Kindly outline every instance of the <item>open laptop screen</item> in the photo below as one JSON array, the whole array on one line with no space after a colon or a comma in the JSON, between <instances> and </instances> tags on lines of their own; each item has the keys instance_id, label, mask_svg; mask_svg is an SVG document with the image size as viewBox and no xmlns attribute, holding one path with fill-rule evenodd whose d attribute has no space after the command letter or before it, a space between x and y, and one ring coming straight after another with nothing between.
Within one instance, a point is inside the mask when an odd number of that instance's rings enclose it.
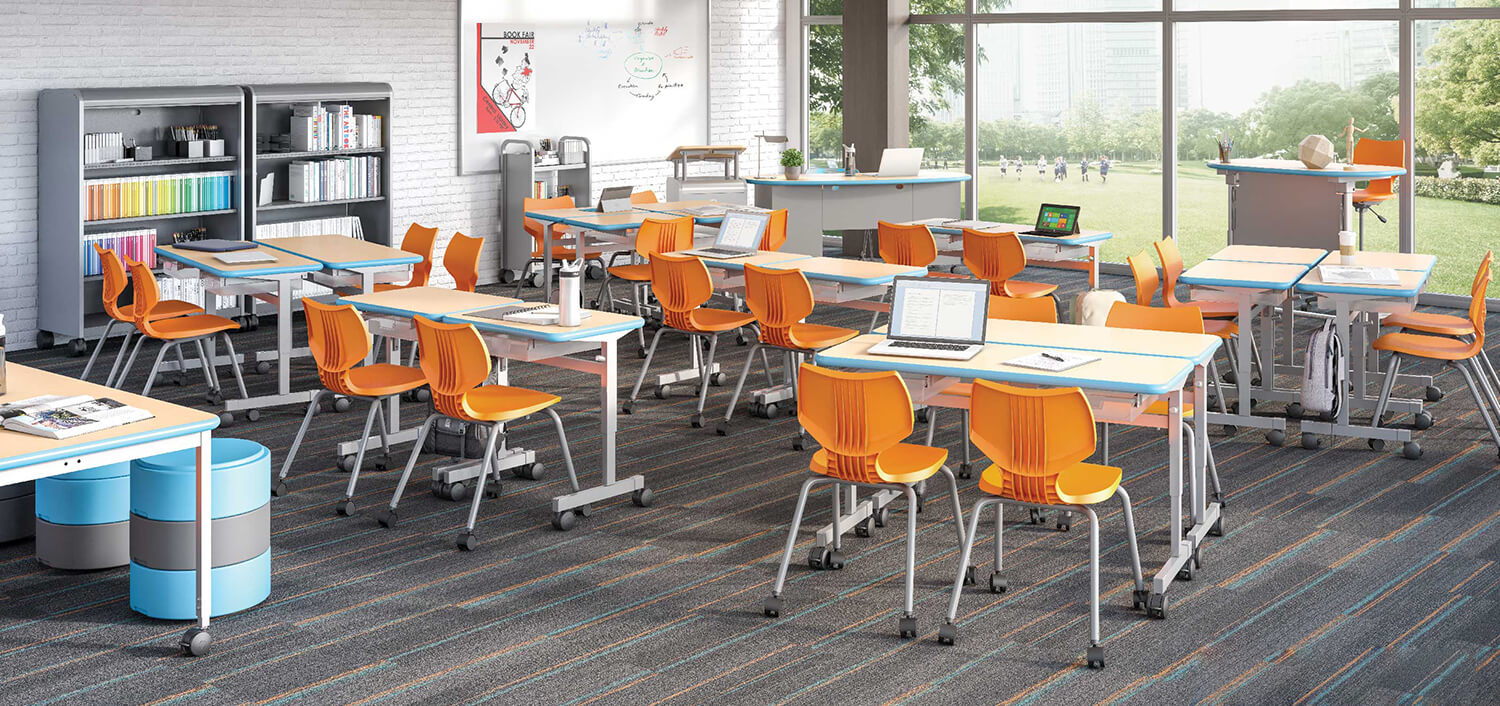
<instances>
[{"instance_id":1,"label":"open laptop screen","mask_svg":"<svg viewBox=\"0 0 1500 706\"><path fill-rule=\"evenodd\" d=\"M1081 207L1064 205L1044 204L1040 208L1036 224L1036 231L1058 234L1073 234L1077 229L1078 218Z\"/></svg>"},{"instance_id":2,"label":"open laptop screen","mask_svg":"<svg viewBox=\"0 0 1500 706\"><path fill-rule=\"evenodd\" d=\"M741 250L757 250L769 221L769 214L743 212L745 211L725 211L714 245Z\"/></svg>"},{"instance_id":3,"label":"open laptop screen","mask_svg":"<svg viewBox=\"0 0 1500 706\"><path fill-rule=\"evenodd\" d=\"M891 316L890 337L896 339L912 339L953 343L976 344L983 343L988 302L989 284L982 280L913 278L896 278Z\"/></svg>"}]
</instances>

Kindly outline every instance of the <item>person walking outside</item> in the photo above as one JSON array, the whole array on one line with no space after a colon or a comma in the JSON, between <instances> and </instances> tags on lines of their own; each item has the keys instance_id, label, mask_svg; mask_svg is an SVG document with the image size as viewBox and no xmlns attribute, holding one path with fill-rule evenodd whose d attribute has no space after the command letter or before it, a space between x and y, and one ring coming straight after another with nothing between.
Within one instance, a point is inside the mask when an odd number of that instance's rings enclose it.
<instances>
[{"instance_id":1,"label":"person walking outside","mask_svg":"<svg viewBox=\"0 0 1500 706\"><path fill-rule=\"evenodd\" d=\"M1002 178L1008 175L1009 162L1008 158L1002 156L999 161L999 165L1001 170Z\"/></svg>"},{"instance_id":2,"label":"person walking outside","mask_svg":"<svg viewBox=\"0 0 1500 706\"><path fill-rule=\"evenodd\" d=\"M1101 155L1099 162L1099 169L1101 180L1101 182L1106 183L1111 163L1107 155Z\"/></svg>"},{"instance_id":3,"label":"person walking outside","mask_svg":"<svg viewBox=\"0 0 1500 706\"><path fill-rule=\"evenodd\" d=\"M1037 162L1037 172L1039 180L1045 179L1045 170L1047 163L1047 161L1044 155L1039 155Z\"/></svg>"},{"instance_id":4,"label":"person walking outside","mask_svg":"<svg viewBox=\"0 0 1500 706\"><path fill-rule=\"evenodd\" d=\"M1088 171L1089 163L1086 156L1080 158L1080 167L1081 181L1085 182L1089 181Z\"/></svg>"}]
</instances>

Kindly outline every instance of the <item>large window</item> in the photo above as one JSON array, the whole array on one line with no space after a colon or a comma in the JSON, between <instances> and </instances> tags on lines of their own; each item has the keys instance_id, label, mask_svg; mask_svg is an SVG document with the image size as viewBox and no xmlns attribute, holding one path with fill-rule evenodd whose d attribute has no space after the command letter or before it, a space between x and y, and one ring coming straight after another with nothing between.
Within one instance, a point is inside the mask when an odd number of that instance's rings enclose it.
<instances>
[{"instance_id":1,"label":"large window","mask_svg":"<svg viewBox=\"0 0 1500 706\"><path fill-rule=\"evenodd\" d=\"M842 26L835 24L810 25L807 29L807 55L808 59L806 128L807 132L807 165L808 169L837 168L842 156Z\"/></svg>"},{"instance_id":2,"label":"large window","mask_svg":"<svg viewBox=\"0 0 1500 706\"><path fill-rule=\"evenodd\" d=\"M909 125L911 146L924 148L924 168L966 172L965 69L964 29L961 25L939 24L920 24L911 27L909 35L910 59Z\"/></svg>"}]
</instances>

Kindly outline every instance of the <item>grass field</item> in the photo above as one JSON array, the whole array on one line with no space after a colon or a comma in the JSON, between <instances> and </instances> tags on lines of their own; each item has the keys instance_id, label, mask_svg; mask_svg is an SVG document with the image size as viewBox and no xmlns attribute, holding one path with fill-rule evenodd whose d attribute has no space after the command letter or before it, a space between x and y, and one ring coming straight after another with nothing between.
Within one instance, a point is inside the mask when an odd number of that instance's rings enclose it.
<instances>
[{"instance_id":1,"label":"grass field","mask_svg":"<svg viewBox=\"0 0 1500 706\"><path fill-rule=\"evenodd\" d=\"M1040 202L1077 204L1083 206L1081 221L1090 227L1110 229L1116 236L1103 247L1108 261L1123 262L1125 257L1147 247L1161 235L1161 175L1148 173L1158 165L1115 165L1107 184L1100 181L1096 170L1091 170L1089 182L1080 181L1076 164L1070 164L1067 182L1053 183L1049 166L1046 179L1039 179L1032 164L1017 182L1013 171L1003 179L997 166L981 166L979 177L979 218L987 220L1028 223L1033 220ZM1416 250L1439 255L1429 291L1467 295L1476 265L1486 249L1494 246L1500 233L1500 206L1420 197L1416 204ZM1203 259L1226 244L1228 198L1223 178L1202 164L1183 162L1179 168L1178 195L1178 236L1185 259L1191 264ZM1392 200L1378 209L1390 222L1382 224L1372 215L1366 216L1366 250L1397 251L1398 202Z\"/></svg>"}]
</instances>

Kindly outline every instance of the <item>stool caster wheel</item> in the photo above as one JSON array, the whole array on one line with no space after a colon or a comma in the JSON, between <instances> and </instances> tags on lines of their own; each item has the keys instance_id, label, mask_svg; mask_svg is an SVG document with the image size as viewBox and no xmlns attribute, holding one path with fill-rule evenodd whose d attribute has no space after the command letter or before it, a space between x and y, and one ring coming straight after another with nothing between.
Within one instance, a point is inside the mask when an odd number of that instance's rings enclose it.
<instances>
[{"instance_id":1,"label":"stool caster wheel","mask_svg":"<svg viewBox=\"0 0 1500 706\"><path fill-rule=\"evenodd\" d=\"M1004 594L1008 589L1008 581L1003 572L995 571L989 576L989 586L991 593L998 594Z\"/></svg>"},{"instance_id":2,"label":"stool caster wheel","mask_svg":"<svg viewBox=\"0 0 1500 706\"><path fill-rule=\"evenodd\" d=\"M1097 645L1092 645L1087 649L1086 658L1088 668L1097 670L1105 667L1103 648Z\"/></svg>"},{"instance_id":3,"label":"stool caster wheel","mask_svg":"<svg viewBox=\"0 0 1500 706\"><path fill-rule=\"evenodd\" d=\"M1371 450L1378 451L1382 450L1385 445L1385 441L1382 439L1368 439L1367 444Z\"/></svg>"},{"instance_id":4,"label":"stool caster wheel","mask_svg":"<svg viewBox=\"0 0 1500 706\"><path fill-rule=\"evenodd\" d=\"M234 415L229 412L219 412L218 417L221 427L227 427L232 426L235 420Z\"/></svg>"},{"instance_id":5,"label":"stool caster wheel","mask_svg":"<svg viewBox=\"0 0 1500 706\"><path fill-rule=\"evenodd\" d=\"M459 535L455 543L458 549L462 551L473 551L477 546L477 538L471 533L466 532Z\"/></svg>"},{"instance_id":6,"label":"stool caster wheel","mask_svg":"<svg viewBox=\"0 0 1500 706\"><path fill-rule=\"evenodd\" d=\"M652 505L654 498L653 492L648 488L642 488L633 492L632 497L632 502L639 507L646 508Z\"/></svg>"},{"instance_id":7,"label":"stool caster wheel","mask_svg":"<svg viewBox=\"0 0 1500 706\"><path fill-rule=\"evenodd\" d=\"M337 514L347 517L354 515L354 505L351 499L346 498L336 503L335 508Z\"/></svg>"},{"instance_id":8,"label":"stool caster wheel","mask_svg":"<svg viewBox=\"0 0 1500 706\"><path fill-rule=\"evenodd\" d=\"M288 484L283 480L279 480L272 489L272 495L275 497L281 497L286 495L289 491Z\"/></svg>"},{"instance_id":9,"label":"stool caster wheel","mask_svg":"<svg viewBox=\"0 0 1500 706\"><path fill-rule=\"evenodd\" d=\"M259 420L261 416L260 410L253 409L246 411L245 416L248 421L254 422Z\"/></svg>"},{"instance_id":10,"label":"stool caster wheel","mask_svg":"<svg viewBox=\"0 0 1500 706\"><path fill-rule=\"evenodd\" d=\"M696 429L704 427L704 417L700 414L694 414L690 419L690 426Z\"/></svg>"},{"instance_id":11,"label":"stool caster wheel","mask_svg":"<svg viewBox=\"0 0 1500 706\"><path fill-rule=\"evenodd\" d=\"M1132 591L1132 608L1138 610L1143 610L1147 608L1150 597L1149 589L1137 589Z\"/></svg>"},{"instance_id":12,"label":"stool caster wheel","mask_svg":"<svg viewBox=\"0 0 1500 706\"><path fill-rule=\"evenodd\" d=\"M1224 536L1223 523L1223 518L1221 515L1210 527L1207 533L1209 536L1220 537Z\"/></svg>"},{"instance_id":13,"label":"stool caster wheel","mask_svg":"<svg viewBox=\"0 0 1500 706\"><path fill-rule=\"evenodd\" d=\"M1283 447L1286 441L1286 436L1284 431L1278 429L1267 432L1266 437L1268 443L1275 447Z\"/></svg>"},{"instance_id":14,"label":"stool caster wheel","mask_svg":"<svg viewBox=\"0 0 1500 706\"><path fill-rule=\"evenodd\" d=\"M577 519L577 515L571 510L566 510L554 514L552 521L554 528L560 531L569 531L575 527Z\"/></svg>"},{"instance_id":15,"label":"stool caster wheel","mask_svg":"<svg viewBox=\"0 0 1500 706\"><path fill-rule=\"evenodd\" d=\"M841 570L845 565L845 557L840 551L821 546L816 546L811 549L808 559L809 566L815 570Z\"/></svg>"},{"instance_id":16,"label":"stool caster wheel","mask_svg":"<svg viewBox=\"0 0 1500 706\"><path fill-rule=\"evenodd\" d=\"M898 624L899 635L903 638L916 638L918 633L917 622L915 616L906 616L899 619Z\"/></svg>"},{"instance_id":17,"label":"stool caster wheel","mask_svg":"<svg viewBox=\"0 0 1500 706\"><path fill-rule=\"evenodd\" d=\"M1413 418L1414 427L1419 430L1424 430L1432 427L1434 423L1434 419L1432 415L1424 410L1416 413Z\"/></svg>"},{"instance_id":18,"label":"stool caster wheel","mask_svg":"<svg viewBox=\"0 0 1500 706\"><path fill-rule=\"evenodd\" d=\"M206 655L212 642L210 634L205 630L195 627L187 630L180 639L179 648L182 654L196 657Z\"/></svg>"},{"instance_id":19,"label":"stool caster wheel","mask_svg":"<svg viewBox=\"0 0 1500 706\"><path fill-rule=\"evenodd\" d=\"M764 601L763 608L763 613L766 617L773 618L779 618L784 607L784 603L783 599L774 595Z\"/></svg>"},{"instance_id":20,"label":"stool caster wheel","mask_svg":"<svg viewBox=\"0 0 1500 706\"><path fill-rule=\"evenodd\" d=\"M958 632L956 626L951 623L945 623L939 630L937 638L940 644L951 646L956 644L958 637Z\"/></svg>"},{"instance_id":21,"label":"stool caster wheel","mask_svg":"<svg viewBox=\"0 0 1500 706\"><path fill-rule=\"evenodd\" d=\"M1315 450L1321 447L1322 441L1320 437L1314 434L1304 432L1301 436L1301 445L1304 449Z\"/></svg>"},{"instance_id":22,"label":"stool caster wheel","mask_svg":"<svg viewBox=\"0 0 1500 706\"><path fill-rule=\"evenodd\" d=\"M383 528L394 528L398 523L398 513L394 510L387 510L376 517L377 521Z\"/></svg>"},{"instance_id":23,"label":"stool caster wheel","mask_svg":"<svg viewBox=\"0 0 1500 706\"><path fill-rule=\"evenodd\" d=\"M1302 404L1297 402L1292 402L1286 408L1286 413L1288 417L1295 418L1300 418L1304 415L1305 410Z\"/></svg>"},{"instance_id":24,"label":"stool caster wheel","mask_svg":"<svg viewBox=\"0 0 1500 706\"><path fill-rule=\"evenodd\" d=\"M1445 396L1445 392L1441 388L1434 386L1427 386L1424 391L1425 399L1430 402L1435 402L1441 400Z\"/></svg>"},{"instance_id":25,"label":"stool caster wheel","mask_svg":"<svg viewBox=\"0 0 1500 706\"><path fill-rule=\"evenodd\" d=\"M657 385L654 391L655 396L659 399L667 399L670 395L670 385Z\"/></svg>"},{"instance_id":26,"label":"stool caster wheel","mask_svg":"<svg viewBox=\"0 0 1500 706\"><path fill-rule=\"evenodd\" d=\"M1404 458L1411 460L1419 459L1422 455L1422 449L1419 443L1414 441L1410 441L1403 444L1402 454Z\"/></svg>"},{"instance_id":27,"label":"stool caster wheel","mask_svg":"<svg viewBox=\"0 0 1500 706\"><path fill-rule=\"evenodd\" d=\"M957 475L958 478L963 479L968 479L972 478L972 470L973 466L972 463L965 462L960 464Z\"/></svg>"},{"instance_id":28,"label":"stool caster wheel","mask_svg":"<svg viewBox=\"0 0 1500 706\"><path fill-rule=\"evenodd\" d=\"M333 403L333 408L335 412L340 412L340 413L348 411L352 405L352 401L346 397L337 397Z\"/></svg>"},{"instance_id":29,"label":"stool caster wheel","mask_svg":"<svg viewBox=\"0 0 1500 706\"><path fill-rule=\"evenodd\" d=\"M517 477L532 481L541 480L545 474L545 465L539 461L531 464L517 467L513 470L513 474Z\"/></svg>"},{"instance_id":30,"label":"stool caster wheel","mask_svg":"<svg viewBox=\"0 0 1500 706\"><path fill-rule=\"evenodd\" d=\"M354 455L346 455L341 457L338 466L339 470L345 472L352 472L354 467L355 457Z\"/></svg>"},{"instance_id":31,"label":"stool caster wheel","mask_svg":"<svg viewBox=\"0 0 1500 706\"><path fill-rule=\"evenodd\" d=\"M1168 601L1167 594L1151 594L1147 603L1147 616L1156 619L1165 619L1167 616Z\"/></svg>"},{"instance_id":32,"label":"stool caster wheel","mask_svg":"<svg viewBox=\"0 0 1500 706\"><path fill-rule=\"evenodd\" d=\"M888 508L881 507L872 514L872 520L875 527L880 528L887 526L889 519L889 512Z\"/></svg>"},{"instance_id":33,"label":"stool caster wheel","mask_svg":"<svg viewBox=\"0 0 1500 706\"><path fill-rule=\"evenodd\" d=\"M256 373L261 375L268 374L272 368L270 361L260 361L256 363L255 370Z\"/></svg>"},{"instance_id":34,"label":"stool caster wheel","mask_svg":"<svg viewBox=\"0 0 1500 706\"><path fill-rule=\"evenodd\" d=\"M854 530L855 536L861 538L869 538L872 534L872 522L868 519L856 523Z\"/></svg>"}]
</instances>

